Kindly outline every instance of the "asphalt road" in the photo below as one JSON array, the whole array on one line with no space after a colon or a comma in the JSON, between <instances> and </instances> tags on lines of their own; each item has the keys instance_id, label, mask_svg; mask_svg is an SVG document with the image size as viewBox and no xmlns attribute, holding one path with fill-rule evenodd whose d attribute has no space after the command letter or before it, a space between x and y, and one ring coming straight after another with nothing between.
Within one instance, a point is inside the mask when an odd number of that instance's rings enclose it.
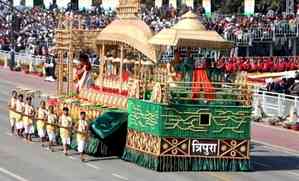
<instances>
[{"instance_id":1,"label":"asphalt road","mask_svg":"<svg viewBox=\"0 0 299 181\"><path fill-rule=\"evenodd\" d=\"M58 147L56 152L52 153L44 149L36 142L29 144L22 140L9 134L9 124L7 118L7 104L8 94L12 88L19 86L20 82L24 85L25 80L12 81L11 78L3 76L3 71L0 70L0 166L0 181L121 181L125 180L136 181L164 181L168 180L175 181L195 181L199 180L208 181L212 181L216 180L221 181L240 181L238 180L247 181L263 180L274 181L299 181L299 153L292 153L280 147L278 148L263 144L253 143L251 152L254 171L250 172L231 172L227 173L221 172L191 172L159 173L146 169L137 166L114 157L108 158L88 158L90 161L86 163L80 163L79 157L76 153L72 153L71 156L65 157ZM46 91L52 90L47 87L39 80L35 81L33 85L37 87Z\"/></svg>"}]
</instances>

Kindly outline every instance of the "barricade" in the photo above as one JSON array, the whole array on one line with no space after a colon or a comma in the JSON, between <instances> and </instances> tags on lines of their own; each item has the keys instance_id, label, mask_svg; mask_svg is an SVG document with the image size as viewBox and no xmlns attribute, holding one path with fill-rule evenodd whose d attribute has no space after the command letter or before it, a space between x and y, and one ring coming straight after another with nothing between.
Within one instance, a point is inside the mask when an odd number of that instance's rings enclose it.
<instances>
[{"instance_id":1,"label":"barricade","mask_svg":"<svg viewBox=\"0 0 299 181\"><path fill-rule=\"evenodd\" d=\"M265 91L255 89L253 95L253 104L255 108L257 104L261 104L261 108L262 107L264 112L267 116L280 117L284 118L288 116L290 111L290 107L294 107L297 112L299 111L299 97L295 96Z\"/></svg>"}]
</instances>

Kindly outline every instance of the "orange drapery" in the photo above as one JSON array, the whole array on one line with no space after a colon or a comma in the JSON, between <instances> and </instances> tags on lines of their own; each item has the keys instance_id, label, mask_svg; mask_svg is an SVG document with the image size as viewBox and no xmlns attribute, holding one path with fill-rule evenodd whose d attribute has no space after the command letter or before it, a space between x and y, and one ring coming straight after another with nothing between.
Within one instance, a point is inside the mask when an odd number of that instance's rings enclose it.
<instances>
[{"instance_id":1,"label":"orange drapery","mask_svg":"<svg viewBox=\"0 0 299 181\"><path fill-rule=\"evenodd\" d=\"M215 99L215 89L209 79L206 72L203 68L198 68L193 71L193 76L192 93L192 97L193 99L201 97L199 92L202 91L204 92L204 97L209 100L211 100Z\"/></svg>"}]
</instances>

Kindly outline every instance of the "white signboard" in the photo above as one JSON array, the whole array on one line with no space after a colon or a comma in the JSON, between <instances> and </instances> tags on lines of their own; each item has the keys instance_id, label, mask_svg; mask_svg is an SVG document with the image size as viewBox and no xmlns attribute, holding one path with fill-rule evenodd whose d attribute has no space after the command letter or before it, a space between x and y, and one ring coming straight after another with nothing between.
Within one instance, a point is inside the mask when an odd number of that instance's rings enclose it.
<instances>
[{"instance_id":1,"label":"white signboard","mask_svg":"<svg viewBox=\"0 0 299 181\"><path fill-rule=\"evenodd\" d=\"M202 5L205 10L206 15L207 14L211 14L211 0L202 0Z\"/></svg>"},{"instance_id":2,"label":"white signboard","mask_svg":"<svg viewBox=\"0 0 299 181\"><path fill-rule=\"evenodd\" d=\"M162 5L162 0L155 0L155 6L157 7L161 7Z\"/></svg>"},{"instance_id":3,"label":"white signboard","mask_svg":"<svg viewBox=\"0 0 299 181\"><path fill-rule=\"evenodd\" d=\"M79 8L80 10L85 8L86 9L90 9L92 5L92 0L79 0Z\"/></svg>"},{"instance_id":4,"label":"white signboard","mask_svg":"<svg viewBox=\"0 0 299 181\"><path fill-rule=\"evenodd\" d=\"M245 0L244 4L245 8L244 6L245 13L244 11L245 15L250 15L254 14L255 8L255 0Z\"/></svg>"}]
</instances>

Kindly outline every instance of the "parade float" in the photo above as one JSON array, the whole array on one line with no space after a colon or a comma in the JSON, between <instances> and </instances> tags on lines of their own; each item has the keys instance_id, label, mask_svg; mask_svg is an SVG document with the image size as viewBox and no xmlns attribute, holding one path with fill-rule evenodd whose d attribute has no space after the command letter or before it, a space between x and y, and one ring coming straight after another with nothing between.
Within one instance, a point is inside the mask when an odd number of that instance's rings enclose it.
<instances>
[{"instance_id":1,"label":"parade float","mask_svg":"<svg viewBox=\"0 0 299 181\"><path fill-rule=\"evenodd\" d=\"M56 73L57 77L57 96L48 99L48 105L56 106L55 107L56 114L61 115L63 107L68 107L70 111L70 115L74 122L74 126L79 119L79 115L81 111L86 112L87 118L92 129L91 133L88 137L88 143L85 150L85 153L96 156L101 156L120 155L122 148L118 145L124 145L120 142L125 142L124 137L119 134L126 134L124 127L127 119L127 112L123 109L127 107L124 98L117 102L122 106L111 105L115 102L112 95L104 94L97 89L96 86L91 86L92 84L93 75L88 57L81 57L82 52L90 51L94 50L94 40L101 30L92 31L84 29L80 17L70 16L62 17L61 15L58 27L55 32L55 46L52 50L57 57L57 69ZM76 139L72 139L71 148L76 149L77 146ZM113 136L121 138L112 142L111 138Z\"/></svg>"},{"instance_id":2,"label":"parade float","mask_svg":"<svg viewBox=\"0 0 299 181\"><path fill-rule=\"evenodd\" d=\"M247 84L246 74L238 73L228 78L217 66L221 66L215 59L216 54L231 47L231 43L224 40L215 31L207 31L194 14L188 11L173 28L163 30L155 36L149 27L137 17L140 7L140 2L136 0L120 1L117 11L118 17L105 28L96 33L80 29L80 23L76 29L72 29L72 23L60 24L55 34L55 49L57 56L57 98L50 98L47 104L56 106L56 112L60 115L62 107L69 107L74 121L78 120L79 111L86 111L90 122L91 135L86 149L86 153L98 156L121 155L122 159L158 171L245 171L250 170L250 136L251 98L250 88ZM88 49L94 49L100 57L99 73L92 87L86 83L91 77L89 66L83 57L79 57L79 52ZM80 63L74 72L74 59L79 59ZM215 56L206 56L217 50ZM73 17L69 17L67 22L73 21ZM76 148L75 141L71 147Z\"/></svg>"},{"instance_id":3,"label":"parade float","mask_svg":"<svg viewBox=\"0 0 299 181\"><path fill-rule=\"evenodd\" d=\"M210 49L225 49L233 46L224 40L215 31L206 31L203 25L198 20L195 14L189 12L182 16L180 21L170 29L165 29L151 38L148 42L155 46L160 55L152 70L151 78L133 80L139 84L146 84L146 92L151 91L150 99L143 95L131 96L128 101L128 130L126 147L122 158L148 168L159 171L234 171L238 170L245 171L250 169L250 134L251 104L251 95L245 74L239 73L230 81L224 80L225 74L217 69L218 63L206 57L205 52Z\"/></svg>"}]
</instances>

